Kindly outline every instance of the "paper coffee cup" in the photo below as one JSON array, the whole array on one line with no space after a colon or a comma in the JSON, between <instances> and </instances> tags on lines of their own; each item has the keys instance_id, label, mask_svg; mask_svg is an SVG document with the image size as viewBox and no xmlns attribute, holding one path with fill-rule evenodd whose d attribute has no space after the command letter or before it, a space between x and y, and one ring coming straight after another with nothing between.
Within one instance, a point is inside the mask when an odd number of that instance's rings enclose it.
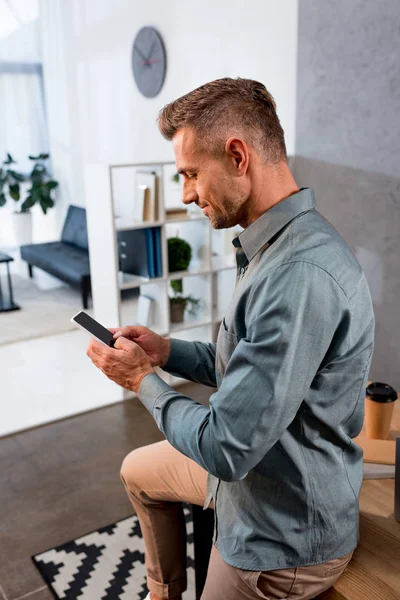
<instances>
[{"instance_id":1,"label":"paper coffee cup","mask_svg":"<svg viewBox=\"0 0 400 600\"><path fill-rule=\"evenodd\" d=\"M389 434L391 421L394 408L394 404L397 399L397 393L390 385L379 382L374 382L369 384L366 389L365 408L365 434L367 438L378 439L387 439Z\"/></svg>"}]
</instances>

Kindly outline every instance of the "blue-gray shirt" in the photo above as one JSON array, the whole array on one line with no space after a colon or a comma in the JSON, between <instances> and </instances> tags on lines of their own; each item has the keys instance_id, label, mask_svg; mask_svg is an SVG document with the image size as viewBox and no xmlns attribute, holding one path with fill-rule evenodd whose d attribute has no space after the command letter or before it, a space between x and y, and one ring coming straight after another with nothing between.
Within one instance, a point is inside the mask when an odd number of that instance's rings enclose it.
<instances>
[{"instance_id":1,"label":"blue-gray shirt","mask_svg":"<svg viewBox=\"0 0 400 600\"><path fill-rule=\"evenodd\" d=\"M147 375L142 381L138 395L169 442L178 450L198 463L209 473L206 507L214 497L215 513L214 542L224 560L235 567L251 570L270 570L322 563L352 551L358 543L358 499L362 478L362 451L352 440L360 431L363 423L364 393L373 349L374 319L371 297L362 269L348 246L333 227L315 208L312 188L305 188L271 208L245 229L233 242L237 249L238 279L233 298L220 328L216 344L171 339L171 354L164 368L170 373L217 388L207 407L171 388L156 374Z\"/></svg>"}]
</instances>

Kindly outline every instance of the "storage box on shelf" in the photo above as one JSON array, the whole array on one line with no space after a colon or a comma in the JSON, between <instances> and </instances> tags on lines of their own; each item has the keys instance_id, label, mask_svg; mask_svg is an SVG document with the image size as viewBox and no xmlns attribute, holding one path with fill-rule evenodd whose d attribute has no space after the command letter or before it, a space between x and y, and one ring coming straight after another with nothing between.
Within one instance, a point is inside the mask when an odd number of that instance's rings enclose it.
<instances>
[{"instance_id":1,"label":"storage box on shelf","mask_svg":"<svg viewBox=\"0 0 400 600\"><path fill-rule=\"evenodd\" d=\"M215 341L220 321L232 295L236 273L232 238L237 229L214 231L208 220L197 206L172 206L176 197L176 187L168 191L170 207L164 205L165 189L174 174L174 163L111 165L87 165L85 173L89 244L92 279L92 292L95 317L107 326L122 326L138 322L139 294L153 300L147 304L146 325L161 335L191 340ZM174 295L171 285L172 280L182 280L182 295L199 300L198 310L193 315L186 309L182 323L171 322L170 309L170 297ZM172 237L179 237L190 245L192 252L191 262L185 271L169 272L167 239ZM159 374L171 385L183 381L158 370ZM120 400L127 396L121 388Z\"/></svg>"}]
</instances>

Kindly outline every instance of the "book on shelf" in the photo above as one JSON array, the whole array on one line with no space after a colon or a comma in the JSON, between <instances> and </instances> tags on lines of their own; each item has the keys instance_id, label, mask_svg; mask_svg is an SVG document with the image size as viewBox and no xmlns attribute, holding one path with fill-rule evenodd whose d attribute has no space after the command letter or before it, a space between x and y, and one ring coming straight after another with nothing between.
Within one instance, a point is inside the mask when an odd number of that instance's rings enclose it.
<instances>
[{"instance_id":1,"label":"book on shelf","mask_svg":"<svg viewBox=\"0 0 400 600\"><path fill-rule=\"evenodd\" d=\"M157 203L157 178L156 173L149 171L137 171L136 176L136 186L135 201L133 213L133 219L142 222L151 222L156 221L158 216Z\"/></svg>"},{"instance_id":2,"label":"book on shelf","mask_svg":"<svg viewBox=\"0 0 400 600\"><path fill-rule=\"evenodd\" d=\"M145 295L140 294L138 301L137 311L136 318L136 324L146 326L151 326L151 317L153 301L153 298Z\"/></svg>"}]
</instances>

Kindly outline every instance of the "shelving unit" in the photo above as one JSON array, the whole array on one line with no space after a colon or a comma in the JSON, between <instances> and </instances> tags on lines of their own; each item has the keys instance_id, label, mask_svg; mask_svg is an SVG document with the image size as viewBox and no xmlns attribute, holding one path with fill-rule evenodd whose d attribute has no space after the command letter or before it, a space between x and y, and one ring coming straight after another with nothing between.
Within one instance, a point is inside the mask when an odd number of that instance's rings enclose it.
<instances>
[{"instance_id":1,"label":"shelving unit","mask_svg":"<svg viewBox=\"0 0 400 600\"><path fill-rule=\"evenodd\" d=\"M87 165L85 173L85 185L93 302L95 318L108 327L117 327L135 323L138 303L138 293L153 298L151 319L147 326L161 335L190 340L215 341L220 322L232 296L236 277L235 259L231 239L242 229L213 230L208 220L197 206L191 205L185 214L170 213L165 210L164 201L165 167L170 174L172 162L113 165ZM159 226L161 234L162 276L152 278L118 272L119 262L118 233ZM136 175L138 171L149 171L156 174L157 188L157 216L155 220L147 222L134 221L131 217L134 208ZM174 279L183 279L183 295L190 295L201 300L200 311L194 316L185 311L184 321L180 323L171 323L169 310L170 282ZM177 236L187 241L192 249L192 259L187 271L169 273L167 238ZM182 381L159 370L159 374L171 385ZM127 396L121 388L121 399Z\"/></svg>"}]
</instances>

